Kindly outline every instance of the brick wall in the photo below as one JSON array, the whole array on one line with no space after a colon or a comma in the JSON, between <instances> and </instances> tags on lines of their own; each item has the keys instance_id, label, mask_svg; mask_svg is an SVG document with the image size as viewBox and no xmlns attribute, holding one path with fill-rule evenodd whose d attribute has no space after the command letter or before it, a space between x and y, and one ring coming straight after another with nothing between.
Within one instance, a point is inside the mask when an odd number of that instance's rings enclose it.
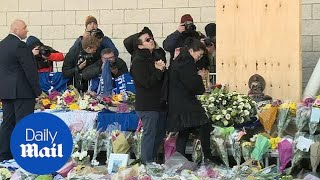
<instances>
[{"instance_id":1,"label":"brick wall","mask_svg":"<svg viewBox=\"0 0 320 180\"><path fill-rule=\"evenodd\" d=\"M8 33L10 23L15 19L20 18L26 21L29 31L29 35L34 35L40 38L46 44L52 46L58 50L66 53L77 37L83 33L84 29L84 20L87 15L94 15L98 20L99 26L107 36L111 37L120 52L120 57L129 62L130 56L125 50L122 42L125 37L138 31L147 26L151 28L155 36L160 45L165 37L176 29L182 14L191 13L199 30L203 31L204 27L207 23L215 21L215 0L0 0L0 39L3 39ZM303 75L303 86L305 86L320 55L320 0L302 0L302 43Z\"/></svg>"},{"instance_id":2,"label":"brick wall","mask_svg":"<svg viewBox=\"0 0 320 180\"><path fill-rule=\"evenodd\" d=\"M303 87L305 87L307 83L307 82L310 77L317 62L320 57L320 0L302 0L302 26L301 24L302 32L302 43L303 77Z\"/></svg>"},{"instance_id":3,"label":"brick wall","mask_svg":"<svg viewBox=\"0 0 320 180\"><path fill-rule=\"evenodd\" d=\"M83 34L85 27L84 23L86 16L92 15L97 18L99 26L107 36L111 37L119 51L121 56L129 65L130 56L126 51L123 44L123 39L134 33L140 31L144 26L148 26L152 30L157 42L162 46L162 42L166 36L175 31L180 21L180 18L183 14L190 13L193 17L198 30L204 32L204 26L210 22L215 22L215 0L0 0L0 39L3 39L8 33L11 22L15 19L19 18L23 20L28 24L29 34L39 37L43 43L52 47L66 54L77 37ZM61 62L58 66L62 66Z\"/></svg>"}]
</instances>

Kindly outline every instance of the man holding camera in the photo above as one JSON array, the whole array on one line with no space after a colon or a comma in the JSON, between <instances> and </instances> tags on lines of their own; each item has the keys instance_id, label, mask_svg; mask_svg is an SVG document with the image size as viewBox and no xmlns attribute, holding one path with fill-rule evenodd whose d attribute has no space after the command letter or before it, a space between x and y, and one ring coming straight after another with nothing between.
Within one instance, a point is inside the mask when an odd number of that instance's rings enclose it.
<instances>
[{"instance_id":1,"label":"man holding camera","mask_svg":"<svg viewBox=\"0 0 320 180\"><path fill-rule=\"evenodd\" d=\"M184 46L185 40L189 37L193 37L199 39L200 39L200 35L202 34L196 31L196 27L193 22L193 19L190 14L186 14L181 17L181 22L176 31L169 35L163 42L163 47L166 51L170 52L170 61L174 58L175 54L175 52L179 51L179 48Z\"/></svg>"},{"instance_id":2,"label":"man holding camera","mask_svg":"<svg viewBox=\"0 0 320 180\"><path fill-rule=\"evenodd\" d=\"M101 53L101 57L102 61L104 61L108 60L110 64L110 67L113 79L114 78L116 78L122 75L123 74L128 73L128 68L124 60L118 57L116 57L112 49L108 48L104 49L103 49Z\"/></svg>"},{"instance_id":3,"label":"man holding camera","mask_svg":"<svg viewBox=\"0 0 320 180\"><path fill-rule=\"evenodd\" d=\"M44 45L37 37L33 36L29 36L27 39L26 43L28 47L32 50L33 55L34 55L37 62L38 73L39 72L52 72L53 70L53 62L61 61L65 60L64 59L63 53L61 53L48 46Z\"/></svg>"},{"instance_id":4,"label":"man holding camera","mask_svg":"<svg viewBox=\"0 0 320 180\"><path fill-rule=\"evenodd\" d=\"M98 48L97 51L100 55L100 53L103 49L108 48L112 49L115 55L118 56L119 54L118 50L117 49L111 39L103 34L103 32L99 29L98 28L97 20L94 16L88 15L85 21L85 27L86 27L84 35L79 37L77 39L72 47L73 49L75 46L79 46L81 43L82 38L90 35L93 36L95 36L98 40L99 38L100 44Z\"/></svg>"},{"instance_id":5,"label":"man holding camera","mask_svg":"<svg viewBox=\"0 0 320 180\"><path fill-rule=\"evenodd\" d=\"M101 64L100 56L97 52L98 47L100 46L100 42L96 37L89 35L90 36L83 37L81 41L81 46L73 47L75 48L70 48L69 52L66 54L62 69L63 76L67 78L72 78L68 84L72 84L81 92L86 92L88 89L88 81L94 77L98 76L101 72L101 68L102 62Z\"/></svg>"}]
</instances>

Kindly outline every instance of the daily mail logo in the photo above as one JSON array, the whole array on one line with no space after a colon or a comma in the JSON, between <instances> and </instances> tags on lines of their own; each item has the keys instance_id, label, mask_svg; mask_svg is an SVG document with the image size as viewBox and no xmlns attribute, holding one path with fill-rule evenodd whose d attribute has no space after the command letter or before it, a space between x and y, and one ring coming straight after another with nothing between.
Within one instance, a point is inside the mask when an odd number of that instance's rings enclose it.
<instances>
[{"instance_id":1,"label":"daily mail logo","mask_svg":"<svg viewBox=\"0 0 320 180\"><path fill-rule=\"evenodd\" d=\"M36 131L32 129L28 128L27 128L25 133L26 135L26 141L29 142L35 141L39 142L44 141L51 141L52 147L44 147L40 149L39 150L39 146L35 143L29 144L31 143L26 144L22 144L20 145L21 149L21 156L24 157L31 157L29 158L35 157L35 158L39 157L43 158L44 157L63 157L63 154L62 149L63 145L54 143L55 139L56 138L58 133L57 131L56 131L53 136L51 132L49 129L44 129L42 133L42 131Z\"/></svg>"},{"instance_id":2,"label":"daily mail logo","mask_svg":"<svg viewBox=\"0 0 320 180\"><path fill-rule=\"evenodd\" d=\"M11 136L11 141L10 145L13 156L16 161L22 168L31 173L36 174L50 174L55 172L59 169L66 164L70 157L72 150L73 146L73 142L71 133L67 125L59 118L51 114L45 113L35 113L28 116L21 120L16 126Z\"/></svg>"}]
</instances>

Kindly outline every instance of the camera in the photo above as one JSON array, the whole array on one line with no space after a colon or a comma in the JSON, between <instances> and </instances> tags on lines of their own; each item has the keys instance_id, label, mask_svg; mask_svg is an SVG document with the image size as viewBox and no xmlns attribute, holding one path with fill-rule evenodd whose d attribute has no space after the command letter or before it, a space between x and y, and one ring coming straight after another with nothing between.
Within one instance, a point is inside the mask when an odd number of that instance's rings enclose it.
<instances>
[{"instance_id":1,"label":"camera","mask_svg":"<svg viewBox=\"0 0 320 180\"><path fill-rule=\"evenodd\" d=\"M104 33L98 28L97 29L93 29L89 31L90 35L96 37L98 39L102 39L104 37Z\"/></svg>"},{"instance_id":2,"label":"camera","mask_svg":"<svg viewBox=\"0 0 320 180\"><path fill-rule=\"evenodd\" d=\"M89 65L94 63L94 55L92 54L88 54L80 53L78 59L78 64L80 64L85 61L86 61L86 65Z\"/></svg>"},{"instance_id":3,"label":"camera","mask_svg":"<svg viewBox=\"0 0 320 180\"><path fill-rule=\"evenodd\" d=\"M188 22L184 24L186 32L187 31L188 32L192 32L196 31L196 27L193 22Z\"/></svg>"},{"instance_id":4,"label":"camera","mask_svg":"<svg viewBox=\"0 0 320 180\"><path fill-rule=\"evenodd\" d=\"M49 57L52 51L52 48L48 46L42 45L38 47L39 51L39 54L46 57Z\"/></svg>"}]
</instances>

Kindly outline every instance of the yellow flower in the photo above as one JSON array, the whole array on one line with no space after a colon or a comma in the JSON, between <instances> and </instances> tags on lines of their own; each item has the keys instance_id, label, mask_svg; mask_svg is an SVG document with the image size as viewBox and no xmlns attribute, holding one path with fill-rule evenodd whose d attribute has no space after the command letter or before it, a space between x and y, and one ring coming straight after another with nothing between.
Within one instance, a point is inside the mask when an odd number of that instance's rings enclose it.
<instances>
[{"instance_id":1,"label":"yellow flower","mask_svg":"<svg viewBox=\"0 0 320 180\"><path fill-rule=\"evenodd\" d=\"M3 176L6 178L4 179L9 179L11 177L11 173L8 169L4 168L0 168L0 177Z\"/></svg>"},{"instance_id":2,"label":"yellow flower","mask_svg":"<svg viewBox=\"0 0 320 180\"><path fill-rule=\"evenodd\" d=\"M55 109L56 108L56 104L51 104L50 107L50 109Z\"/></svg>"},{"instance_id":3,"label":"yellow flower","mask_svg":"<svg viewBox=\"0 0 320 180\"><path fill-rule=\"evenodd\" d=\"M70 95L71 93L71 96L75 96L76 95L74 91L71 91Z\"/></svg>"},{"instance_id":4,"label":"yellow flower","mask_svg":"<svg viewBox=\"0 0 320 180\"><path fill-rule=\"evenodd\" d=\"M42 99L42 102L43 106L46 106L50 104L50 100L48 99Z\"/></svg>"},{"instance_id":5,"label":"yellow flower","mask_svg":"<svg viewBox=\"0 0 320 180\"><path fill-rule=\"evenodd\" d=\"M271 108L273 106L270 104L266 104L265 106L260 109L264 109L263 110Z\"/></svg>"},{"instance_id":6,"label":"yellow flower","mask_svg":"<svg viewBox=\"0 0 320 180\"><path fill-rule=\"evenodd\" d=\"M280 137L275 137L277 138L270 138L271 148L272 149L274 150L275 149L278 147L278 143L282 140L281 139Z\"/></svg>"},{"instance_id":7,"label":"yellow flower","mask_svg":"<svg viewBox=\"0 0 320 180\"><path fill-rule=\"evenodd\" d=\"M75 103L73 103L69 105L70 110L80 110L80 107Z\"/></svg>"},{"instance_id":8,"label":"yellow flower","mask_svg":"<svg viewBox=\"0 0 320 180\"><path fill-rule=\"evenodd\" d=\"M115 94L117 95L112 95L111 99L114 101L118 101L116 102L122 101L122 94Z\"/></svg>"}]
</instances>

